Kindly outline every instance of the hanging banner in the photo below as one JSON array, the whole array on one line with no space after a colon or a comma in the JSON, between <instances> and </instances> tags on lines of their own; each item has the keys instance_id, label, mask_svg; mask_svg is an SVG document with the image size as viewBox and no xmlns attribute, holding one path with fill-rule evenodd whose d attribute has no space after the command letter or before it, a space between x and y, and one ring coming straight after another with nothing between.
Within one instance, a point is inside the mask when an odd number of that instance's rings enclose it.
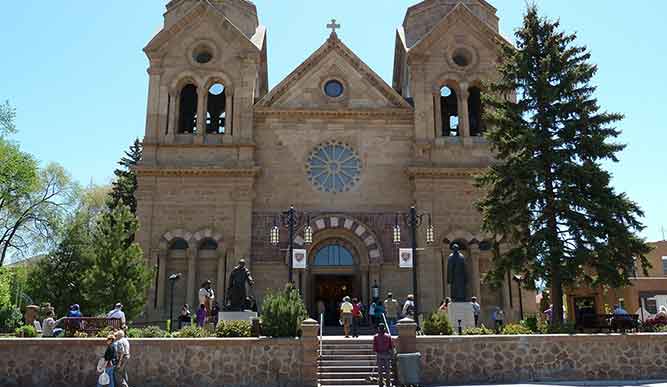
<instances>
[{"instance_id":1,"label":"hanging banner","mask_svg":"<svg viewBox=\"0 0 667 387\"><path fill-rule=\"evenodd\" d=\"M294 249L293 252L293 258L292 267L295 269L306 269L307 265L307 250L303 249Z\"/></svg>"},{"instance_id":2,"label":"hanging banner","mask_svg":"<svg viewBox=\"0 0 667 387\"><path fill-rule=\"evenodd\" d=\"M399 267L402 268L412 268L413 266L413 253L412 249L408 248L402 248L400 249L399 250Z\"/></svg>"}]
</instances>

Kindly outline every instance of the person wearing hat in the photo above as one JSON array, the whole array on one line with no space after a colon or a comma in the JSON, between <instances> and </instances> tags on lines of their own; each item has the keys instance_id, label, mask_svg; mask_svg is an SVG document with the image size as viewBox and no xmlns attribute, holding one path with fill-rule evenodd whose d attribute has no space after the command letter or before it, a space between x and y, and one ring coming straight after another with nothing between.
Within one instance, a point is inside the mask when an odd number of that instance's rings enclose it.
<instances>
[{"instance_id":1,"label":"person wearing hat","mask_svg":"<svg viewBox=\"0 0 667 387\"><path fill-rule=\"evenodd\" d=\"M393 293L391 291L387 293L387 298L384 302L384 307L387 319L389 324L388 330L391 331L391 327L395 324L399 317L400 305L398 301L393 297Z\"/></svg>"},{"instance_id":2,"label":"person wearing hat","mask_svg":"<svg viewBox=\"0 0 667 387\"><path fill-rule=\"evenodd\" d=\"M349 295L343 298L340 308L341 321L343 322L344 334L346 338L350 338L350 327L352 323L354 306L351 302Z\"/></svg>"},{"instance_id":3,"label":"person wearing hat","mask_svg":"<svg viewBox=\"0 0 667 387\"><path fill-rule=\"evenodd\" d=\"M391 385L391 362L393 355L393 344L391 336L386 331L385 323L378 323L378 333L374 336L373 343L373 350L376 354L376 360L378 372L378 385L381 387L386 383L387 387Z\"/></svg>"},{"instance_id":4,"label":"person wearing hat","mask_svg":"<svg viewBox=\"0 0 667 387\"><path fill-rule=\"evenodd\" d=\"M123 306L122 303L119 302L115 304L114 309L110 311L107 315L108 320L109 319L120 319L121 321L121 326L125 326L126 324L126 318L125 314L122 310Z\"/></svg>"}]
</instances>

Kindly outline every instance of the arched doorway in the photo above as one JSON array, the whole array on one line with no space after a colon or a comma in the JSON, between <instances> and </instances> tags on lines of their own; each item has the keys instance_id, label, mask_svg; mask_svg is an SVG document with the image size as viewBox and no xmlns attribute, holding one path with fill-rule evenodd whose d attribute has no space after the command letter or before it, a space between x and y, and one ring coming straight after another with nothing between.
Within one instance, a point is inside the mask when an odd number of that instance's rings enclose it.
<instances>
[{"instance_id":1,"label":"arched doorway","mask_svg":"<svg viewBox=\"0 0 667 387\"><path fill-rule=\"evenodd\" d=\"M338 325L339 317L339 305L344 296L348 296L352 298L361 296L361 283L359 273L359 254L352 244L343 239L332 238L324 241L314 247L310 267L310 279L311 309L320 319L320 313L324 312L325 325L330 326Z\"/></svg>"}]
</instances>

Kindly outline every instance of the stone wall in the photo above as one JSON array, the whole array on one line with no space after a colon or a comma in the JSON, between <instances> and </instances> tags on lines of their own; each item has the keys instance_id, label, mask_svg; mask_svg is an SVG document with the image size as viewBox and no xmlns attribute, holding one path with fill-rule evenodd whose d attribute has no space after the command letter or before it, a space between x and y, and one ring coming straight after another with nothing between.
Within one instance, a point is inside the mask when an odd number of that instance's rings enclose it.
<instances>
[{"instance_id":1,"label":"stone wall","mask_svg":"<svg viewBox=\"0 0 667 387\"><path fill-rule=\"evenodd\" d=\"M642 380L667 378L666 358L667 348L667 334L633 334L623 335L611 334L607 335L557 335L507 336L417 337L417 351L422 352L422 384L507 383L586 380Z\"/></svg>"},{"instance_id":2,"label":"stone wall","mask_svg":"<svg viewBox=\"0 0 667 387\"><path fill-rule=\"evenodd\" d=\"M304 350L301 340L278 339L131 339L131 360L129 371L131 385L136 387L235 386L303 386L302 369ZM26 387L95 386L97 374L95 370L98 359L102 357L105 347L104 340L98 339L2 339L0 343L0 387Z\"/></svg>"}]
</instances>

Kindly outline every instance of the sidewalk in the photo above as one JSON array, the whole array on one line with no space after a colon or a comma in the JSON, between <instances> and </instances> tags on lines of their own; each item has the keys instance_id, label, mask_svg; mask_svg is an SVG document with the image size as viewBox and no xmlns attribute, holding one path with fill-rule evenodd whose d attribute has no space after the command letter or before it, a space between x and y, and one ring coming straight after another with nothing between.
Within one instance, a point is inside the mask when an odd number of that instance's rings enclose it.
<instances>
[{"instance_id":1,"label":"sidewalk","mask_svg":"<svg viewBox=\"0 0 667 387\"><path fill-rule=\"evenodd\" d=\"M485 385L449 386L441 386L444 387L639 387L637 386L646 387L667 387L667 381L663 380L658 381L652 380L647 380L645 381L591 381L569 382L554 382L536 383L516 384L506 385L508 384L494 385Z\"/></svg>"}]
</instances>

